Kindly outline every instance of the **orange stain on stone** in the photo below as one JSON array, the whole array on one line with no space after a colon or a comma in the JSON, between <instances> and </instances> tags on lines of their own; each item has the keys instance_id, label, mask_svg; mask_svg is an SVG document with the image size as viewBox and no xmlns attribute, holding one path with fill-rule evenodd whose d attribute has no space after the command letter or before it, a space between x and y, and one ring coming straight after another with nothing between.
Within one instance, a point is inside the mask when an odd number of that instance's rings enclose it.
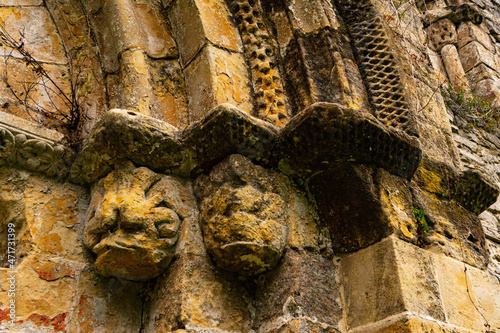
<instances>
[{"instance_id":1,"label":"orange stain on stone","mask_svg":"<svg viewBox=\"0 0 500 333\"><path fill-rule=\"evenodd\" d=\"M67 263L60 264L48 260L43 262L40 261L33 265L33 269L38 273L40 278L49 281L53 281L65 277L70 277L74 278L76 274L76 270Z\"/></svg>"},{"instance_id":2,"label":"orange stain on stone","mask_svg":"<svg viewBox=\"0 0 500 333\"><path fill-rule=\"evenodd\" d=\"M9 318L8 317L9 309L4 309L6 310L0 309L0 323L5 320Z\"/></svg>"},{"instance_id":3,"label":"orange stain on stone","mask_svg":"<svg viewBox=\"0 0 500 333\"><path fill-rule=\"evenodd\" d=\"M61 242L61 237L57 234L50 234L46 236L39 239L38 246L41 250L49 252L55 254L60 254L63 250L63 248Z\"/></svg>"},{"instance_id":4,"label":"orange stain on stone","mask_svg":"<svg viewBox=\"0 0 500 333\"><path fill-rule=\"evenodd\" d=\"M43 325L43 326L47 327L52 326L54 327L54 332L58 332L63 330L67 327L65 321L68 313L66 312L65 312L51 318L50 317L46 315L42 315L35 313L30 315L26 320L30 321L39 327Z\"/></svg>"}]
</instances>

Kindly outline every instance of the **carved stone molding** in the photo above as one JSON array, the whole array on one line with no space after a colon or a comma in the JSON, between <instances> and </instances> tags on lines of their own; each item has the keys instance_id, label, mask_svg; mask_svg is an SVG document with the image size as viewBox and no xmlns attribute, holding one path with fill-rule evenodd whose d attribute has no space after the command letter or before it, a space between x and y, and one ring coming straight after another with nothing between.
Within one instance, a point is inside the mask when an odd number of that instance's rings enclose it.
<instances>
[{"instance_id":1,"label":"carved stone molding","mask_svg":"<svg viewBox=\"0 0 500 333\"><path fill-rule=\"evenodd\" d=\"M208 170L232 154L240 154L263 166L279 169L286 174L306 178L318 172L348 163L374 165L406 179L411 179L420 164L422 153L419 140L398 129L386 126L373 116L342 105L330 103L316 103L296 116L281 130L277 127L249 115L228 104L221 105L213 110L202 120L181 131L162 121L127 110L112 110L106 113L94 128L76 157L45 132L30 133L0 120L0 165L9 165L62 178L81 184L90 184L105 176L113 170L115 164L125 159L159 172L187 177L192 177ZM464 207L478 215L498 197L498 189L482 176L475 173L450 172L456 184L453 198Z\"/></svg>"},{"instance_id":2,"label":"carved stone molding","mask_svg":"<svg viewBox=\"0 0 500 333\"><path fill-rule=\"evenodd\" d=\"M260 119L266 119L278 126L284 126L288 120L287 110L286 112L282 80L278 70L273 48L269 42L269 33L264 27L262 16L262 11L258 1L234 0L231 5L243 42L248 60L250 63L254 89L256 97L256 102L257 114Z\"/></svg>"},{"instance_id":3,"label":"carved stone molding","mask_svg":"<svg viewBox=\"0 0 500 333\"><path fill-rule=\"evenodd\" d=\"M348 163L373 164L409 180L419 165L422 153L418 139L398 130L384 125L369 113L361 113L357 110L336 104L326 103L317 103L296 116L287 126L281 134L270 158L286 173L298 173L308 175L313 174L317 171Z\"/></svg>"},{"instance_id":4,"label":"carved stone molding","mask_svg":"<svg viewBox=\"0 0 500 333\"><path fill-rule=\"evenodd\" d=\"M73 154L61 144L56 141L62 137L49 130L31 125L26 121L11 115L0 113L0 166L3 165L18 167L31 171L42 173L52 177L66 178L69 172L69 167L72 161ZM22 125L23 129L17 127Z\"/></svg>"},{"instance_id":5,"label":"carved stone molding","mask_svg":"<svg viewBox=\"0 0 500 333\"><path fill-rule=\"evenodd\" d=\"M167 124L149 117L125 110L113 110L107 113L95 127L71 169L71 180L80 183L91 183L106 175L117 161L126 158L139 165L145 166L157 171L186 176L193 176L210 169L230 154L241 154L262 165L280 169L288 174L297 174L304 177L335 163L357 163L374 164L407 179L411 178L420 162L421 150L419 141L403 132L383 125L375 117L341 105L329 103L317 103L298 115L282 130L266 122L252 117L230 105L220 105L201 121L194 124L182 132Z\"/></svg>"},{"instance_id":6,"label":"carved stone molding","mask_svg":"<svg viewBox=\"0 0 500 333\"><path fill-rule=\"evenodd\" d=\"M418 136L418 130L414 117L414 112L409 108L398 67L398 63L389 37L381 19L377 13L372 0L366 0L353 2L345 0L341 7L347 19L347 25L352 37L352 42L374 109L376 117L386 125L400 129L411 135Z\"/></svg>"}]
</instances>

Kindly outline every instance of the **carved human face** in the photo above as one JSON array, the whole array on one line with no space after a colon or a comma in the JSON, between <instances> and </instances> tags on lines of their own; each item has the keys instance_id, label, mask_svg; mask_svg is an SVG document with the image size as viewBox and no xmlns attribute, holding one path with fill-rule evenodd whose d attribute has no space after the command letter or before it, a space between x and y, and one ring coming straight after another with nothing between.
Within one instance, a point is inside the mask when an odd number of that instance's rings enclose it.
<instances>
[{"instance_id":1,"label":"carved human face","mask_svg":"<svg viewBox=\"0 0 500 333\"><path fill-rule=\"evenodd\" d=\"M97 255L95 266L98 273L104 276L112 276L130 280L143 281L156 277L168 266L174 254L180 223L186 213L179 193L185 191L182 184L171 177L155 173L145 167L137 168L129 164L117 169L98 182L93 188L91 204L86 223L84 234L84 244Z\"/></svg>"},{"instance_id":2,"label":"carved human face","mask_svg":"<svg viewBox=\"0 0 500 333\"><path fill-rule=\"evenodd\" d=\"M285 179L276 174L254 165L241 155L232 155L227 160L216 166L209 176L201 176L197 182L197 194L202 197L200 209L204 240L208 250L220 268L249 276L257 274L274 267L280 261L286 242L287 232L286 219L287 215L286 192L286 184Z\"/></svg>"}]
</instances>

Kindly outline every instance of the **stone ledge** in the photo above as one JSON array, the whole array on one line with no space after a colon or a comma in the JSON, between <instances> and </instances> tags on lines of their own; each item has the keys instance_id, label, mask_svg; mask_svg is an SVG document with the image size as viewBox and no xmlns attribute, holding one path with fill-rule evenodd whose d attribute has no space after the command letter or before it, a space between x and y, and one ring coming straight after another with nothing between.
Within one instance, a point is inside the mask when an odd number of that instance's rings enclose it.
<instances>
[{"instance_id":1,"label":"stone ledge","mask_svg":"<svg viewBox=\"0 0 500 333\"><path fill-rule=\"evenodd\" d=\"M230 154L241 154L260 164L270 167L292 168L291 172L306 176L335 163L357 163L374 164L404 178L411 178L420 162L421 150L419 141L398 130L386 127L372 116L353 109L330 103L318 103L300 113L280 133L278 128L266 122L256 119L228 104L220 105L201 121L195 123L182 132L173 127L158 120L127 110L112 110L105 114L92 131L71 169L71 181L79 183L91 183L106 174L119 159L127 158L138 164L159 171L186 176L198 174L212 167Z\"/></svg>"},{"instance_id":2,"label":"stone ledge","mask_svg":"<svg viewBox=\"0 0 500 333\"><path fill-rule=\"evenodd\" d=\"M480 9L474 4L467 3L460 6L454 6L450 8L445 8L439 7L435 9L431 9L424 13L423 18L423 22L425 28L437 21L444 18L450 19L453 23L458 24L462 22L469 21L477 25L481 24L483 20L483 16L480 12Z\"/></svg>"},{"instance_id":3,"label":"stone ledge","mask_svg":"<svg viewBox=\"0 0 500 333\"><path fill-rule=\"evenodd\" d=\"M430 320L417 316L415 316L410 313L402 313L375 323L369 324L365 326L356 328L347 332L352 333L426 333L431 332L454 333L478 333L483 331L474 331L437 321Z\"/></svg>"},{"instance_id":4,"label":"stone ledge","mask_svg":"<svg viewBox=\"0 0 500 333\"><path fill-rule=\"evenodd\" d=\"M131 111L114 109L107 112L93 128L71 168L70 180L77 183L92 183L112 170L114 164L121 159L127 158L140 165L146 166L159 171L181 169L186 158L182 153L182 146L180 140L180 132L174 127L162 121Z\"/></svg>"},{"instance_id":5,"label":"stone ledge","mask_svg":"<svg viewBox=\"0 0 500 333\"><path fill-rule=\"evenodd\" d=\"M4 157L1 163L68 179L76 184L92 183L112 170L114 164L125 158L156 171L185 176L193 176L209 169L229 155L237 153L248 157L256 163L279 169L286 174L307 177L317 172L345 163L374 165L406 179L411 179L421 162L422 154L419 140L397 129L386 127L370 114L332 103L316 103L293 118L283 130L251 116L229 104L223 104L213 110L202 120L182 131L162 121L127 110L112 110L106 113L93 129L73 163L73 154L56 141L63 138L60 133L33 125L12 115L0 114L0 157ZM454 185L453 198L470 211L479 214L495 202L499 192L498 188L481 175L471 170L451 176Z\"/></svg>"},{"instance_id":6,"label":"stone ledge","mask_svg":"<svg viewBox=\"0 0 500 333\"><path fill-rule=\"evenodd\" d=\"M370 114L336 104L326 103L316 103L300 113L289 122L280 135L275 146L270 153L272 164L277 165L286 173L297 173L308 176L320 170L324 170L339 164L350 163L373 164L399 176L410 180L419 165L422 155L420 143L417 139L401 131L384 125Z\"/></svg>"},{"instance_id":7,"label":"stone ledge","mask_svg":"<svg viewBox=\"0 0 500 333\"><path fill-rule=\"evenodd\" d=\"M488 180L487 177L476 171L468 170L457 175L453 181L452 196L463 207L477 215L481 214L485 210L496 202L500 192L497 186Z\"/></svg>"},{"instance_id":8,"label":"stone ledge","mask_svg":"<svg viewBox=\"0 0 500 333\"><path fill-rule=\"evenodd\" d=\"M246 113L229 104L222 104L211 112L203 119L199 122L193 124L183 132L183 143L185 148L189 155L194 157L192 161L196 162L192 166L190 173L195 174L211 168L226 157L232 154L241 154L255 161L262 163L264 158L263 153L275 140L278 133L278 128L269 123L250 116Z\"/></svg>"}]
</instances>

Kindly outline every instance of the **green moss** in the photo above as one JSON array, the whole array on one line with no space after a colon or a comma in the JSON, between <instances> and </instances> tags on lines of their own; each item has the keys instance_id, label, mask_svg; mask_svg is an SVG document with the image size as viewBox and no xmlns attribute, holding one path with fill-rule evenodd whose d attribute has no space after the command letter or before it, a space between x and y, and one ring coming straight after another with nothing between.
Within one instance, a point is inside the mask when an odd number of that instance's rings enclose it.
<instances>
[{"instance_id":1,"label":"green moss","mask_svg":"<svg viewBox=\"0 0 500 333\"><path fill-rule=\"evenodd\" d=\"M475 91L469 92L464 89L454 89L449 87L447 88L442 88L441 93L448 108L452 111L455 116L460 118L466 122L458 123L459 127L469 129L478 127L492 133L498 133L500 129L500 107L492 105L491 101L473 95Z\"/></svg>"},{"instance_id":2,"label":"green moss","mask_svg":"<svg viewBox=\"0 0 500 333\"><path fill-rule=\"evenodd\" d=\"M413 211L416 219L417 235L417 245L421 246L423 243L424 236L429 232L429 227L425 217L427 217L425 213L422 209L417 207L413 207Z\"/></svg>"}]
</instances>

